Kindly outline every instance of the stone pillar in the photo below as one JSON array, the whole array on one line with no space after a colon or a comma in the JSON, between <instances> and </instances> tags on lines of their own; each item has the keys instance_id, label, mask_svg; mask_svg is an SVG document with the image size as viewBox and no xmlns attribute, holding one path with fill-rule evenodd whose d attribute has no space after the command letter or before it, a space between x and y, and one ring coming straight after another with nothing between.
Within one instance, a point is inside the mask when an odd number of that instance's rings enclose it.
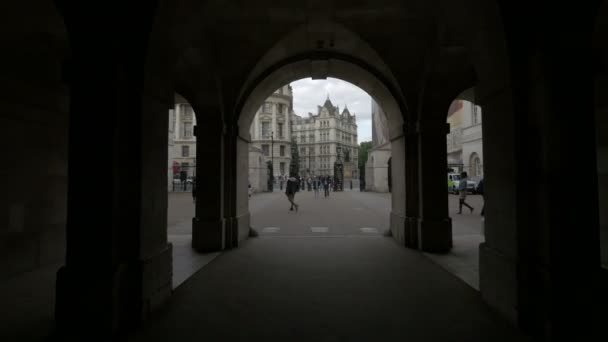
<instances>
[{"instance_id":1,"label":"stone pillar","mask_svg":"<svg viewBox=\"0 0 608 342\"><path fill-rule=\"evenodd\" d=\"M391 138L391 148L390 152L392 156L391 163L391 176L394 181L392 185L392 194L390 223L391 235L400 243L408 246L408 232L406 224L407 191L409 191L406 182L406 169L408 165L405 157L406 153L405 136L403 135L397 137ZM366 171L366 179L369 183L365 185L377 191L374 183L376 179L375 174L378 168L374 167L368 167ZM383 153L377 153L377 156L385 157ZM369 158L367 165L373 166Z\"/></svg>"},{"instance_id":2,"label":"stone pillar","mask_svg":"<svg viewBox=\"0 0 608 342\"><path fill-rule=\"evenodd\" d=\"M176 119L175 121L176 123L174 128L175 130L175 140L180 140L181 138L181 110L183 105L179 103L175 105L175 115ZM181 152L180 150L180 155L178 156L181 156Z\"/></svg>"},{"instance_id":3,"label":"stone pillar","mask_svg":"<svg viewBox=\"0 0 608 342\"><path fill-rule=\"evenodd\" d=\"M211 252L223 250L226 244L226 237L223 204L224 184L225 178L223 161L224 127L218 110L213 111L205 110L204 113L210 113L205 122L205 126L196 126L194 130L196 138L196 157L198 165L196 171L196 192L195 215L192 221L192 247L200 252Z\"/></svg>"},{"instance_id":4,"label":"stone pillar","mask_svg":"<svg viewBox=\"0 0 608 342\"><path fill-rule=\"evenodd\" d=\"M405 196L406 200L405 215L405 222L404 243L406 247L413 248L418 248L418 232L419 210L419 180L418 176L419 170L419 145L417 129L415 123L411 122L404 124L404 138L405 150L403 154L405 159L405 187L406 191Z\"/></svg>"},{"instance_id":5,"label":"stone pillar","mask_svg":"<svg viewBox=\"0 0 608 342\"><path fill-rule=\"evenodd\" d=\"M155 196L161 192L166 198L165 179L167 144L167 100L146 126L143 115L145 98L143 94L145 53L142 49L146 44L155 8L151 5L124 5L119 11L107 5L96 5L67 2L57 2L65 20L71 49L71 57L65 73L70 89L68 188L68 206L66 232L66 263L57 273L55 314L58 334L81 339L91 336L101 339L109 339L114 333L136 324L155 298L159 304L165 296L159 295L159 287L164 288L165 295L170 294L171 250L158 230L152 233L157 242L145 244L148 233L143 225L150 217L144 208L159 211L162 220L163 202ZM155 175L153 201L146 201L142 193L152 169ZM151 136L156 137L158 158L152 159L142 151L149 146ZM108 21L112 23L114 29L106 31ZM166 218L162 223L166 240Z\"/></svg>"},{"instance_id":6,"label":"stone pillar","mask_svg":"<svg viewBox=\"0 0 608 342\"><path fill-rule=\"evenodd\" d=\"M448 202L446 177L447 167L446 136L449 130L445 120L437 119L423 119L418 122L418 140L419 162L418 184L419 206L418 233L418 245L421 250L428 252L448 252L452 246L452 226L448 211Z\"/></svg>"}]
</instances>

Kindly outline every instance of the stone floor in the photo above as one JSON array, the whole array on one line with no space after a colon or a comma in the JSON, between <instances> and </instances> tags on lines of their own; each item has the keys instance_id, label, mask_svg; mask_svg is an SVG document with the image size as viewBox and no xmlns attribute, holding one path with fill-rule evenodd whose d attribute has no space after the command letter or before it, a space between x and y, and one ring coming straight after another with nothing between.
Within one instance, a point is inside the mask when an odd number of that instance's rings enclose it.
<instances>
[{"instance_id":1,"label":"stone floor","mask_svg":"<svg viewBox=\"0 0 608 342\"><path fill-rule=\"evenodd\" d=\"M254 194L250 202L250 210L252 214L252 224L260 233L261 237L288 235L292 237L300 236L346 238L350 240L382 236L388 229L388 216L390 205L390 194L365 193L346 191L342 193L331 193L329 200L321 197L315 200L313 192L300 192L296 197L296 201L303 201L300 210L297 214L288 211L284 195L280 192L272 193ZM53 264L33 272L2 282L0 290L3 306L14 308L1 317L4 327L10 327L13 335L18 331L21 341L39 341L53 328L53 320L55 276L60 264ZM450 253L442 255L425 255L463 280L474 288L478 288L477 245L483 240L482 223L478 214L481 207L481 196L470 196L470 202L478 209L472 214L456 215L457 207L457 197L450 195L450 210L452 214L454 231L454 248ZM168 238L173 245L174 271L173 288L187 284L186 280L219 255L219 253L201 254L196 253L190 248L191 234L191 219L194 214L194 207L190 193L169 193ZM15 339L0 333L0 341L10 341ZM289 222L293 229L287 229L281 222ZM338 201L340 197L348 198L348 202ZM278 226L279 230L266 229ZM297 217L303 221L292 219ZM2 333L8 330L2 328Z\"/></svg>"},{"instance_id":2,"label":"stone floor","mask_svg":"<svg viewBox=\"0 0 608 342\"><path fill-rule=\"evenodd\" d=\"M250 202L250 208L252 227L262 233L263 227L274 227L280 223L289 223L289 227L285 227L273 234L307 234L306 228L310 226L332 226L330 232L325 236L356 234L359 228L367 226L376 227L382 235L389 230L389 220L391 204L391 194L353 191L331 193L328 199L323 198L322 193L317 200L314 196L314 192L303 191L296 194L296 203L300 200L305 201L298 215L305 217L301 220L290 221L289 211L274 210L275 208L289 206L283 193L264 193L254 194ZM466 200L474 209L472 214L468 209L463 208L463 214L458 214L458 195L448 195L449 201L449 212L452 219L453 239L453 248L449 253L443 254L423 253L429 258L474 288L479 290L478 247L484 241L483 230L483 222L480 213L483 206L483 198L479 195L469 195Z\"/></svg>"},{"instance_id":3,"label":"stone floor","mask_svg":"<svg viewBox=\"0 0 608 342\"><path fill-rule=\"evenodd\" d=\"M170 192L168 195L168 240L173 246L173 288L178 287L191 276L220 254L214 253L201 254L196 252L191 248L192 234L192 219L194 216L194 205L191 193L177 192Z\"/></svg>"},{"instance_id":4,"label":"stone floor","mask_svg":"<svg viewBox=\"0 0 608 342\"><path fill-rule=\"evenodd\" d=\"M247 241L240 248L224 252L176 289L170 303L139 331L129 337L134 341L197 341L201 340L226 341L381 341L396 340L419 341L516 341L525 340L520 334L485 306L478 292L448 272L422 253L404 248L384 234L388 228L385 216L379 209L390 199L388 195L365 193L332 193L329 198L314 198L314 194L305 192L297 195L296 200L300 205L298 212L289 211L284 195L275 193L255 195L251 202L252 225L260 235ZM475 230L454 228L464 236L469 235ZM479 216L463 217L463 220L479 220Z\"/></svg>"}]
</instances>

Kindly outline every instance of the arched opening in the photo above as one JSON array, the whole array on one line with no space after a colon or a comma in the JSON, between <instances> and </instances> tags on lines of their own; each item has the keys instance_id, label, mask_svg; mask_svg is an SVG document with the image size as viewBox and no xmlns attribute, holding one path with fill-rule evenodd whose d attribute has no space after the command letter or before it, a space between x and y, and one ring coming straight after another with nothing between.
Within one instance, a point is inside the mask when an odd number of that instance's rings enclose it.
<instances>
[{"instance_id":1,"label":"arched opening","mask_svg":"<svg viewBox=\"0 0 608 342\"><path fill-rule=\"evenodd\" d=\"M284 86L290 82L310 76L314 71L315 61L303 60L288 63L275 68L259 81L258 85L249 90L249 95L244 100L238 122L238 127L252 127L248 132L240 132L243 143L238 143L237 153L240 159L244 159L244 152L251 150L248 143L252 142L252 133L263 138L265 132L271 139L262 140L258 148L263 151L273 151L273 172L275 176L273 189L280 191L286 180L280 166L274 159L282 160L276 145L286 144L296 136L298 140L290 146L300 145L297 152L303 164L299 176L314 181L315 173L324 173L332 178L337 175L335 170L336 156L345 157L344 151L349 151L349 156L358 152L352 139L355 134L347 131L346 127L355 124L324 118L324 106L331 101L319 105L319 112L300 119L295 115L292 122L286 122L274 116L266 115L264 106L270 104L267 99L272 97L285 98L284 92L289 90ZM359 87L381 105L386 116L384 120L390 123L390 133L394 138L390 144L393 150L402 150L403 140L399 129L403 124L402 106L386 85L371 72L354 63L339 59L330 59L322 70L324 77L332 77L344 80ZM385 209L385 221L386 230L397 236L403 237L403 227L405 203L404 155L393 158L392 173L397 175L398 181L393 177L394 196ZM357 166L352 165L342 170L347 177L336 180L337 188L350 190L352 181L354 190L358 190ZM286 127L293 127L289 133L285 132L283 137L287 141L274 143L275 133L281 130L279 124L285 122ZM237 183L246 184L250 181L245 179L249 173L239 171ZM311 137L306 128L314 126L318 129L312 139L318 140L313 145L310 141ZM267 225L270 231L276 231L276 224L267 223L256 228L262 229ZM248 225L245 229L239 228L239 238L247 237ZM248 216L245 208L239 206L242 211L238 216ZM282 106L279 100L272 108L276 111ZM303 186L306 190L309 186L304 180ZM328 108L337 109L331 104ZM318 154L313 159L312 153ZM287 168L287 158L284 163ZM239 197L245 196L239 192ZM384 164L385 175L387 168ZM384 182L388 181L386 175ZM384 139L389 140L390 136Z\"/></svg>"},{"instance_id":2,"label":"arched opening","mask_svg":"<svg viewBox=\"0 0 608 342\"><path fill-rule=\"evenodd\" d=\"M198 117L205 117L198 113L186 97L176 93L174 97L174 103L168 112L168 157L167 163L168 167L167 210L167 242L171 244L172 258L172 288L175 289L191 276L216 257L220 253L198 253L193 247L193 231L192 220L196 215L196 198L197 174L204 175L204 171L198 172L197 167L201 161L196 158L206 154L197 152L197 143L196 130ZM205 163L203 159L199 166L205 168Z\"/></svg>"}]
</instances>

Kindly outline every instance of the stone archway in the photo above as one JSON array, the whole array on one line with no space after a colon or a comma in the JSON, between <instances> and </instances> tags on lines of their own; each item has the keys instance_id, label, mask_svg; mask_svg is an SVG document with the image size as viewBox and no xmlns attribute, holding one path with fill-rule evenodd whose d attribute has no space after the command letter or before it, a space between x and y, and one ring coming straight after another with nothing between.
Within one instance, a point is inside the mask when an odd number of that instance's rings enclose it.
<instances>
[{"instance_id":1,"label":"stone archway","mask_svg":"<svg viewBox=\"0 0 608 342\"><path fill-rule=\"evenodd\" d=\"M326 56L328 59L316 59L319 57L312 54L300 59L293 60L289 59L271 67L263 72L256 85L244 90L238 118L239 136L237 140L237 160L247 160L246 154L249 138L249 127L257 110L268 96L283 85L296 80L309 77L322 78L332 77L347 81L359 87L366 92L383 107L390 129L391 148L394 153L392 162L391 173L393 195L391 215L391 232L398 239L402 239L405 216L405 163L403 127L405 104L396 88L387 83L386 79L380 71L355 58L342 55ZM238 172L237 177L237 185L246 182L246 173ZM248 222L247 207L242 207L238 215ZM239 228L239 239L245 238L248 234L244 229ZM243 198L245 193L238 193L238 198ZM242 203L240 199L236 203Z\"/></svg>"}]
</instances>

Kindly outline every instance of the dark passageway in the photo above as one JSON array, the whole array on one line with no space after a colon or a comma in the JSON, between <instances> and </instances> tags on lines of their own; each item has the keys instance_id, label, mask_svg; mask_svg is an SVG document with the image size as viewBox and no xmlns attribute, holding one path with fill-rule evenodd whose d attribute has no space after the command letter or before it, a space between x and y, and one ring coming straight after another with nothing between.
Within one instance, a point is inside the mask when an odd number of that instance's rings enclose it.
<instances>
[{"instance_id":1,"label":"dark passageway","mask_svg":"<svg viewBox=\"0 0 608 342\"><path fill-rule=\"evenodd\" d=\"M2 3L0 26L0 142L6 152L0 166L0 293L12 300L0 309L0 341L39 340L51 334L59 340L112 340L128 334L142 341L185 337L218 339L260 337L278 340L340 338L484 341L506 340L522 334L538 341L608 340L602 327L608 297L606 187L606 1L530 3L496 0L408 0L200 1L98 2L22 0ZM252 117L266 98L279 87L306 76L315 79L339 77L365 90L386 111L391 149L391 203L386 236L326 239L253 236L247 190L247 148ZM448 255L454 246L446 183L446 114L451 102L466 90L483 110L483 158L485 198L484 241L479 244L479 291L475 291L422 256L420 252ZM173 291L173 247L168 234L168 111L176 106L176 92L185 98L196 114L196 202L191 220L181 220L193 237L179 237L180 249L199 255L222 254ZM33 295L23 289L44 288Z\"/></svg>"}]
</instances>

